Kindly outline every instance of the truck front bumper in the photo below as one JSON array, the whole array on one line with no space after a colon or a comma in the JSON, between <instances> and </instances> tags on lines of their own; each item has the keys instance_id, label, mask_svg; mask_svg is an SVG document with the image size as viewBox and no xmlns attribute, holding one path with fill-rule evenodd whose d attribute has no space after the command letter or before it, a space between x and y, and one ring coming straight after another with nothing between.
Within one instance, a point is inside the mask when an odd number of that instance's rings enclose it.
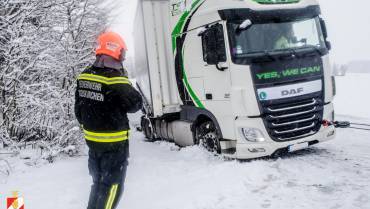
<instances>
[{"instance_id":1,"label":"truck front bumper","mask_svg":"<svg viewBox=\"0 0 370 209\"><path fill-rule=\"evenodd\" d=\"M274 154L279 151L291 151L306 148L313 145L330 140L335 138L336 131L334 126L322 126L316 134L309 136L304 137L299 139L287 141L275 141L270 138L266 130L261 118L241 118L237 120L236 119L235 124L236 140L227 140L221 141L221 147L223 155L230 158L243 159L253 159L263 157L270 156ZM238 130L241 127L250 127L255 128L262 131L266 139L262 142L250 142L244 139L241 135ZM333 105L329 104L324 107L324 112L323 119L331 121L333 120Z\"/></svg>"},{"instance_id":2,"label":"truck front bumper","mask_svg":"<svg viewBox=\"0 0 370 209\"><path fill-rule=\"evenodd\" d=\"M292 141L281 142L277 142L271 141L273 142L255 143L234 143L235 149L224 149L223 155L227 157L238 159L253 159L263 157L270 156L279 151L289 151L289 147L307 143L310 146L319 143L327 141L333 139L335 136L335 128L332 126L326 128L322 127L320 131L314 135L300 139ZM306 148L305 146L301 148Z\"/></svg>"}]
</instances>

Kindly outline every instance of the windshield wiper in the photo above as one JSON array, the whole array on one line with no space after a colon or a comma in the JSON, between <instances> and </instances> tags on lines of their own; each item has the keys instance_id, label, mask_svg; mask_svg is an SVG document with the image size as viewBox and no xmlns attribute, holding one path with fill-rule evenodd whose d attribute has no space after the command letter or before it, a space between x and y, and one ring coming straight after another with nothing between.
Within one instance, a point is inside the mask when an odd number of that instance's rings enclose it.
<instances>
[{"instance_id":1,"label":"windshield wiper","mask_svg":"<svg viewBox=\"0 0 370 209\"><path fill-rule=\"evenodd\" d=\"M297 48L291 48L276 50L270 52L271 55L275 55L281 58L288 58L300 57L313 56L317 54L321 55L325 54L321 51L321 48L310 45L308 46Z\"/></svg>"},{"instance_id":2,"label":"windshield wiper","mask_svg":"<svg viewBox=\"0 0 370 209\"><path fill-rule=\"evenodd\" d=\"M264 51L258 51L249 53L242 56L240 57L243 57L253 59L253 61L266 61L266 59L270 60L271 61L277 60L276 59L273 54L270 54L272 53L266 50Z\"/></svg>"},{"instance_id":3,"label":"windshield wiper","mask_svg":"<svg viewBox=\"0 0 370 209\"><path fill-rule=\"evenodd\" d=\"M321 51L322 48L310 45L303 47L297 49L303 52L302 55L303 56L312 56L316 54L318 54L321 56L325 54ZM314 52L315 54L313 54Z\"/></svg>"},{"instance_id":4,"label":"windshield wiper","mask_svg":"<svg viewBox=\"0 0 370 209\"><path fill-rule=\"evenodd\" d=\"M264 51L260 51L252 52L244 54L237 56L240 58L247 58L257 62L270 61L274 61L280 59L291 59L298 56L298 53L293 49L285 49L283 50L278 50L270 51L266 50Z\"/></svg>"},{"instance_id":5,"label":"windshield wiper","mask_svg":"<svg viewBox=\"0 0 370 209\"><path fill-rule=\"evenodd\" d=\"M286 48L288 49L285 49L275 50L271 52L276 56L277 56L281 59L291 59L297 57L298 55L297 51L293 48Z\"/></svg>"},{"instance_id":6,"label":"windshield wiper","mask_svg":"<svg viewBox=\"0 0 370 209\"><path fill-rule=\"evenodd\" d=\"M273 61L279 59L284 60L288 59L292 59L296 57L300 57L313 56L317 54L321 55L325 54L321 51L321 48L313 46L307 46L303 47L297 48L292 48L282 49L270 51L266 50L264 51L260 51L252 52L237 56L240 58L246 58L253 59L253 61L257 61L259 62L268 60L269 61Z\"/></svg>"}]
</instances>

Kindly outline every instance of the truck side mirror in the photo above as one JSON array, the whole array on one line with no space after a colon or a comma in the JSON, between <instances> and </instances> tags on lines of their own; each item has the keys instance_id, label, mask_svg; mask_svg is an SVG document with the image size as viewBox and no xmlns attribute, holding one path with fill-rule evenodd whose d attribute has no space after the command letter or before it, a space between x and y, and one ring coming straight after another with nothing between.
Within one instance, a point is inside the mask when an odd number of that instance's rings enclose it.
<instances>
[{"instance_id":1,"label":"truck side mirror","mask_svg":"<svg viewBox=\"0 0 370 209\"><path fill-rule=\"evenodd\" d=\"M332 48L331 42L329 41L325 41L326 46L328 50L331 50Z\"/></svg>"},{"instance_id":2,"label":"truck side mirror","mask_svg":"<svg viewBox=\"0 0 370 209\"><path fill-rule=\"evenodd\" d=\"M199 35L202 37L203 59L207 64L212 65L217 65L217 68L220 62L226 62L227 59L226 56L225 42L223 28L221 24L216 24L208 28L202 33ZM226 69L221 69L224 70Z\"/></svg>"},{"instance_id":3,"label":"truck side mirror","mask_svg":"<svg viewBox=\"0 0 370 209\"><path fill-rule=\"evenodd\" d=\"M325 39L325 41L328 37L327 29L325 21L321 18L320 19L320 23L322 32Z\"/></svg>"},{"instance_id":4,"label":"truck side mirror","mask_svg":"<svg viewBox=\"0 0 370 209\"><path fill-rule=\"evenodd\" d=\"M331 50L331 46L332 47L330 42L327 40L328 36L328 34L326 24L324 20L325 19L320 18L320 23L321 27L325 42L325 44L328 50Z\"/></svg>"}]
</instances>

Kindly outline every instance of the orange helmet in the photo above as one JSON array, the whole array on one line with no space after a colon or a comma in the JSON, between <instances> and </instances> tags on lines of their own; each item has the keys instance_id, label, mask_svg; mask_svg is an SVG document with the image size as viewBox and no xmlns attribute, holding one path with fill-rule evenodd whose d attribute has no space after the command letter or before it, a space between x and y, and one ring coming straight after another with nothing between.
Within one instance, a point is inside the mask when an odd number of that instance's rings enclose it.
<instances>
[{"instance_id":1,"label":"orange helmet","mask_svg":"<svg viewBox=\"0 0 370 209\"><path fill-rule=\"evenodd\" d=\"M96 55L102 55L102 54L110 56L118 60L121 60L123 55L126 54L123 52L127 51L127 47L125 42L121 37L120 35L114 32L106 32L102 34L101 34L98 39L98 46L96 49Z\"/></svg>"}]
</instances>

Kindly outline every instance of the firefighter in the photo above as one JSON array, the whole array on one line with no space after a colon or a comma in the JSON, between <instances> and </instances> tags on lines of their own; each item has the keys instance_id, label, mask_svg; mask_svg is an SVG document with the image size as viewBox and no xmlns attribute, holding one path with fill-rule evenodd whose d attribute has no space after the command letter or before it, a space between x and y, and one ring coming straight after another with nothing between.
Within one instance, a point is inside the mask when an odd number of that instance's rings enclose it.
<instances>
[{"instance_id":1,"label":"firefighter","mask_svg":"<svg viewBox=\"0 0 370 209\"><path fill-rule=\"evenodd\" d=\"M127 113L134 113L141 109L142 105L142 100L141 95L137 92L128 79L127 73L122 64L125 59L127 48L123 39L117 34L113 32L105 32L98 38L98 46L96 50L96 61L92 66L87 68L79 75L77 83L75 107L75 113L77 118L83 129L84 134L89 150L89 158L88 162L89 172L93 180L88 205L88 209L111 209L116 208L123 191L127 165L128 165L129 149L129 144L128 139L130 134L129 121L127 117Z\"/></svg>"}]
</instances>

